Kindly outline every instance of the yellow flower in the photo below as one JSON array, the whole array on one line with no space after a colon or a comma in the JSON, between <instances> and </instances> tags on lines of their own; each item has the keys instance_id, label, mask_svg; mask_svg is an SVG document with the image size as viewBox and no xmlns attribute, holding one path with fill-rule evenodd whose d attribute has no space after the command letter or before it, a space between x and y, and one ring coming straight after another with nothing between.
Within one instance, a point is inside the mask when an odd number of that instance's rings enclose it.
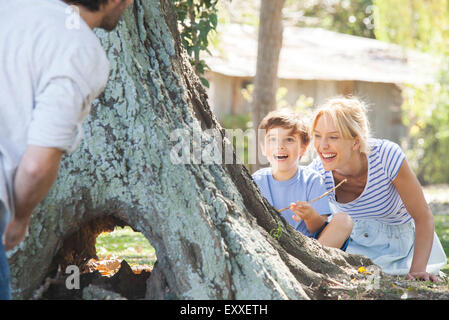
<instances>
[{"instance_id":1,"label":"yellow flower","mask_svg":"<svg viewBox=\"0 0 449 320\"><path fill-rule=\"evenodd\" d=\"M358 272L361 273L366 273L366 268L362 266L363 267L358 268Z\"/></svg>"}]
</instances>

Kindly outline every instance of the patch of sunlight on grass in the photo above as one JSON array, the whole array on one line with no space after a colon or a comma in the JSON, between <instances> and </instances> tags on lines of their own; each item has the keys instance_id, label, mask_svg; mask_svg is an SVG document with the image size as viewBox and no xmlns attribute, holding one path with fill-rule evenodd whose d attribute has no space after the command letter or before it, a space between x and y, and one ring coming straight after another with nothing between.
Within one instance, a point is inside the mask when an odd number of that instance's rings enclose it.
<instances>
[{"instance_id":1,"label":"patch of sunlight on grass","mask_svg":"<svg viewBox=\"0 0 449 320\"><path fill-rule=\"evenodd\" d=\"M98 259L104 259L109 256L118 257L127 261L130 266L137 265L148 265L153 266L157 259L156 257L155 250L151 245L144 235L138 232L134 232L131 227L127 226L123 228L117 226L113 232L104 232L99 235L96 240L96 248Z\"/></svg>"},{"instance_id":2,"label":"patch of sunlight on grass","mask_svg":"<svg viewBox=\"0 0 449 320\"><path fill-rule=\"evenodd\" d=\"M447 257L449 257L449 215L434 215L435 231L437 234L439 238ZM443 267L442 271L449 275L449 260L448 258L447 264Z\"/></svg>"}]
</instances>

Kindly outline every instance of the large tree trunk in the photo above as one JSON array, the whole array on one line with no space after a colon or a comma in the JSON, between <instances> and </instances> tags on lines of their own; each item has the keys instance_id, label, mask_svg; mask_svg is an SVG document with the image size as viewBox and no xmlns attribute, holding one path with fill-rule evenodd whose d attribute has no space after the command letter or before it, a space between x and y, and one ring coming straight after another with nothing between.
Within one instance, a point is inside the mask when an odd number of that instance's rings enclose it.
<instances>
[{"instance_id":1,"label":"large tree trunk","mask_svg":"<svg viewBox=\"0 0 449 320\"><path fill-rule=\"evenodd\" d=\"M256 71L254 82L254 89L252 107L252 122L256 128L266 114L276 108L276 94L278 86L278 69L280 52L282 47L283 32L282 19L282 10L284 6L285 0L261 0L259 19L258 44ZM256 171L260 166L257 156L256 162L251 168Z\"/></svg>"},{"instance_id":2,"label":"large tree trunk","mask_svg":"<svg viewBox=\"0 0 449 320\"><path fill-rule=\"evenodd\" d=\"M16 299L29 299L56 268L70 264L82 265L87 259L95 255L95 238L101 231L110 230L116 225L129 225L144 235L156 249L157 267L148 281L147 298L167 298L167 294L180 299L301 299L316 298L323 279L348 278L347 268L371 263L360 256L352 256L335 249L324 248L314 240L306 238L291 228L261 196L244 166L215 164L175 164L170 153L179 141L171 141L171 133L178 129L203 133L203 148L213 137L207 129L214 129L220 137L225 134L209 108L205 91L192 70L180 43L174 11L169 0L136 0L117 30L111 33L98 32L111 62L112 72L106 91L94 104L85 128L85 137L77 152L63 159L58 179L48 196L34 212L28 237L10 258L13 294ZM268 233L280 225L283 231L279 239L275 239Z\"/></svg>"}]
</instances>

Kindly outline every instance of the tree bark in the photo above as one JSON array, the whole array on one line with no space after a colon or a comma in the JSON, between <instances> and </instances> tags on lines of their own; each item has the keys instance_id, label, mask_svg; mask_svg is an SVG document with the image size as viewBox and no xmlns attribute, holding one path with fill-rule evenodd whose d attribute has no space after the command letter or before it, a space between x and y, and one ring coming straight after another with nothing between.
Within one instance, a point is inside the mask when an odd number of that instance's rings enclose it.
<instances>
[{"instance_id":1,"label":"tree bark","mask_svg":"<svg viewBox=\"0 0 449 320\"><path fill-rule=\"evenodd\" d=\"M255 129L268 112L276 109L276 94L278 86L278 69L280 52L282 47L283 32L282 17L282 10L284 6L285 0L261 0L259 20L258 45L256 72L254 83L254 89L252 107L252 120ZM256 159L256 163L252 166L252 170L257 170L260 166L259 162ZM256 145L259 146L259 141Z\"/></svg>"},{"instance_id":2,"label":"tree bark","mask_svg":"<svg viewBox=\"0 0 449 320\"><path fill-rule=\"evenodd\" d=\"M63 159L57 181L46 198L33 213L29 233L24 242L12 254L10 261L14 299L30 299L48 276L70 264L83 265L93 254L92 241L99 233L116 225L127 225L144 234L157 251L157 277L148 280L147 297L163 299L168 289L172 298L185 299L309 299L318 297L319 287L326 279L349 278L348 270L371 262L360 256L352 256L335 249L324 248L316 241L303 236L291 228L262 197L244 166L232 164L177 164L172 161L172 149L178 142L170 138L175 129L203 133L202 148L206 147L213 139L212 131L224 138L224 132L210 109L205 91L190 65L180 42L174 10L169 0L135 0L133 8L125 13L123 21L113 33L97 32L111 62L112 72L105 92L95 103L84 127L85 137L77 151ZM277 241L268 232L282 226L282 234ZM193 139L190 149L194 149L197 141Z\"/></svg>"}]
</instances>

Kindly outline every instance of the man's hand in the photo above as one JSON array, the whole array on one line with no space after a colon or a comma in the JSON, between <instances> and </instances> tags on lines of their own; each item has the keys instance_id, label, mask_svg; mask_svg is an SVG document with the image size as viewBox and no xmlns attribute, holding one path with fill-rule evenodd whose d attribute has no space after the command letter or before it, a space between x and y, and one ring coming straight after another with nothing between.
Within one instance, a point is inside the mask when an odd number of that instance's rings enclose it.
<instances>
[{"instance_id":1,"label":"man's hand","mask_svg":"<svg viewBox=\"0 0 449 320\"><path fill-rule=\"evenodd\" d=\"M27 231L28 231L29 219L23 220L19 220L14 218L8 225L4 235L4 239L3 243L6 251L10 250L21 243L25 238Z\"/></svg>"}]
</instances>

